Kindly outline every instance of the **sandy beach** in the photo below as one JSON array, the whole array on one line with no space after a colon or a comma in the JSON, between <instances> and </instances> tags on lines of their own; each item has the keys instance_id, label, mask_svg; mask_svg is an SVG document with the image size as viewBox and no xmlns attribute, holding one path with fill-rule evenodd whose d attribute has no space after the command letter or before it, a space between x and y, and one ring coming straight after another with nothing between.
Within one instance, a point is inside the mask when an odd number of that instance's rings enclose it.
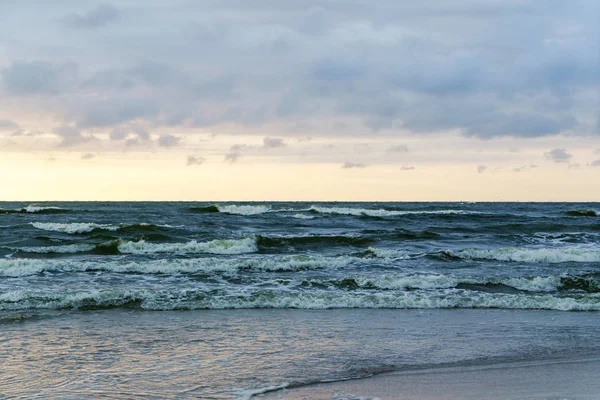
<instances>
[{"instance_id":1,"label":"sandy beach","mask_svg":"<svg viewBox=\"0 0 600 400\"><path fill-rule=\"evenodd\" d=\"M483 399L498 400L535 399L556 400L561 399L594 400L600 398L600 358L590 359L504 364L474 367L444 368L405 372L386 373L363 379L314 385L275 392L255 397L265 400L270 399L303 400L347 399L424 400L444 399L449 400L474 400Z\"/></svg>"}]
</instances>

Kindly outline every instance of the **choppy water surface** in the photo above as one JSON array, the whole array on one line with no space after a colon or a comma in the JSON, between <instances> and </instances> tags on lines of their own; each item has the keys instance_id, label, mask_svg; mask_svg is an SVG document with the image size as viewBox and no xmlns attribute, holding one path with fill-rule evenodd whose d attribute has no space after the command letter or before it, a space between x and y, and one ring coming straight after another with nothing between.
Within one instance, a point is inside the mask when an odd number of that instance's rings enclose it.
<instances>
[{"instance_id":1,"label":"choppy water surface","mask_svg":"<svg viewBox=\"0 0 600 400\"><path fill-rule=\"evenodd\" d=\"M0 345L18 346L4 352L4 357L26 356L27 344L17 345L7 332L17 329L32 334L45 326L47 338L60 332L56 324L62 319L92 327L95 319L131 315L144 320L150 333L153 318L183 319L190 332L199 327L182 315L215 320L216 337L235 338L245 319L271 314L266 311L214 311L224 309L517 309L568 311L600 311L600 203L189 203L0 203ZM274 373L253 358L262 353L247 349L250 358L234 361L238 356L212 349L212 355L223 362L213 371L233 377L230 381L209 378L193 390L183 383L177 390L190 390L196 397L231 396L232 390L296 381L338 379L365 370L402 366L406 352L373 347L373 352L352 358L353 347L334 358L315 341L315 350L293 366L285 364L291 353L271 353L267 360ZM119 323L110 320L108 325L129 344L136 331L118 330ZM563 318L596 319L597 313L553 313ZM302 316L300 330L314 322L314 315L288 311ZM311 377L286 376L287 372L311 368ZM155 342L182 349L156 332ZM248 373L248 360L253 360L262 376ZM389 310L386 318L425 311L404 312ZM443 363L465 358L454 350ZM490 356L481 351L486 345L464 359ZM221 312L236 323L217 323ZM141 389L124 385L123 397ZM14 385L21 385L18 370L12 370ZM98 326L103 338L111 335L106 326ZM340 332L321 327L334 340ZM174 392L161 391L157 382L156 396ZM357 331L368 332L359 319ZM420 362L442 362L419 356ZM79 389L64 381L73 394ZM143 313L139 311L160 309L161 313ZM292 338L295 330L288 326L286 333ZM158 350L151 346L148 354L156 356ZM497 356L517 353L498 350ZM268 324L264 329L265 341L270 333ZM228 349L244 347L227 342ZM247 329L260 329L255 321ZM328 315L348 315L339 310ZM362 320L371 314L360 311ZM186 314L182 310L205 310ZM321 363L331 365L319 371ZM199 342L206 332L200 329ZM465 310L467 317L476 311ZM480 311L487 316L494 311Z\"/></svg>"}]
</instances>

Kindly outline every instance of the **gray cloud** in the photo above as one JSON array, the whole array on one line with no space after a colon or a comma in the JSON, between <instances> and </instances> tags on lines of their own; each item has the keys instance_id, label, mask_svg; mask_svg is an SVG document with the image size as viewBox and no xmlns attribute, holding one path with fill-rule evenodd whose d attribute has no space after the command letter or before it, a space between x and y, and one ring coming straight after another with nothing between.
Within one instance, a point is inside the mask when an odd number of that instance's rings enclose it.
<instances>
[{"instance_id":1,"label":"gray cloud","mask_svg":"<svg viewBox=\"0 0 600 400\"><path fill-rule=\"evenodd\" d=\"M284 139L281 138L265 137L263 139L263 147L266 149L284 147L287 145L284 143Z\"/></svg>"},{"instance_id":2,"label":"gray cloud","mask_svg":"<svg viewBox=\"0 0 600 400\"><path fill-rule=\"evenodd\" d=\"M65 18L65 21L68 25L79 28L93 28L100 27L109 23L118 20L120 11L110 4L104 3L105 4L100 4L94 8L84 13L72 13Z\"/></svg>"},{"instance_id":3,"label":"gray cloud","mask_svg":"<svg viewBox=\"0 0 600 400\"><path fill-rule=\"evenodd\" d=\"M386 150L387 153L408 153L409 151L409 149L407 145L403 144L400 145L392 146L387 149Z\"/></svg>"},{"instance_id":4,"label":"gray cloud","mask_svg":"<svg viewBox=\"0 0 600 400\"><path fill-rule=\"evenodd\" d=\"M19 127L15 122L8 120L0 120L0 130L9 130L18 129Z\"/></svg>"},{"instance_id":5,"label":"gray cloud","mask_svg":"<svg viewBox=\"0 0 600 400\"><path fill-rule=\"evenodd\" d=\"M535 164L531 164L529 165L518 167L513 168L513 172L517 173L524 172L528 171L532 169L538 168L539 167Z\"/></svg>"},{"instance_id":6,"label":"gray cloud","mask_svg":"<svg viewBox=\"0 0 600 400\"><path fill-rule=\"evenodd\" d=\"M367 167L367 165L363 163L351 162L346 161L341 167L341 168L346 169L359 168L363 168Z\"/></svg>"},{"instance_id":7,"label":"gray cloud","mask_svg":"<svg viewBox=\"0 0 600 400\"><path fill-rule=\"evenodd\" d=\"M186 163L187 166L198 165L200 165L204 163L205 162L205 158L192 155L188 155Z\"/></svg>"},{"instance_id":8,"label":"gray cloud","mask_svg":"<svg viewBox=\"0 0 600 400\"><path fill-rule=\"evenodd\" d=\"M76 64L70 62L59 64L53 64L42 61L14 61L9 67L2 69L1 74L4 89L8 94L18 96L41 95L54 95L65 92L71 89L77 80L78 68Z\"/></svg>"},{"instance_id":9,"label":"gray cloud","mask_svg":"<svg viewBox=\"0 0 600 400\"><path fill-rule=\"evenodd\" d=\"M413 170L417 169L413 166L412 165L406 166L402 165L400 169L404 171Z\"/></svg>"},{"instance_id":10,"label":"gray cloud","mask_svg":"<svg viewBox=\"0 0 600 400\"><path fill-rule=\"evenodd\" d=\"M269 124L277 128L277 136L330 136L417 135L454 130L469 137L488 139L505 136L527 138L557 135L600 135L600 125L591 130L597 119L597 105L587 99L600 85L597 57L600 39L595 0L552 1L552 7L536 0L474 2L462 0L431 0L425 6L414 3L382 0L375 9L357 1L341 7L331 0L320 0L311 9L299 0L282 2L264 1L250 5L243 2L180 2L165 4L130 0L126 11L144 9L132 18L106 3L82 13L77 2L61 2L53 7L74 28L96 28L111 25L109 30L77 32L48 24L48 14L17 5L6 9L4 33L7 58L1 72L5 96L18 96L17 105L46 113L65 126L75 126L86 133L103 127L110 131L133 123L147 127L218 128L225 125L233 132L266 132ZM22 97L52 94L61 98L36 101ZM112 140L136 140L122 135L116 133Z\"/></svg>"},{"instance_id":11,"label":"gray cloud","mask_svg":"<svg viewBox=\"0 0 600 400\"><path fill-rule=\"evenodd\" d=\"M484 173L487 169L488 167L485 165L479 165L477 168L477 172L481 174L482 173Z\"/></svg>"},{"instance_id":12,"label":"gray cloud","mask_svg":"<svg viewBox=\"0 0 600 400\"><path fill-rule=\"evenodd\" d=\"M544 153L544 157L549 160L559 163L563 163L568 161L569 160L573 157L572 154L568 153L565 148L557 148L553 149L548 152Z\"/></svg>"},{"instance_id":13,"label":"gray cloud","mask_svg":"<svg viewBox=\"0 0 600 400\"><path fill-rule=\"evenodd\" d=\"M158 146L168 148L174 147L174 146L178 145L181 140L181 138L173 135L167 134L168 135L163 135L158 138L157 141Z\"/></svg>"},{"instance_id":14,"label":"gray cloud","mask_svg":"<svg viewBox=\"0 0 600 400\"><path fill-rule=\"evenodd\" d=\"M600 159L596 160L590 163L592 164L589 164L593 167L600 167Z\"/></svg>"},{"instance_id":15,"label":"gray cloud","mask_svg":"<svg viewBox=\"0 0 600 400\"><path fill-rule=\"evenodd\" d=\"M228 152L230 153L226 153L224 159L227 162L234 163L238 161L239 159L243 157L243 156L241 153L237 152Z\"/></svg>"},{"instance_id":16,"label":"gray cloud","mask_svg":"<svg viewBox=\"0 0 600 400\"><path fill-rule=\"evenodd\" d=\"M81 156L82 161L83 160L90 160L96 157L96 154L92 153L86 153Z\"/></svg>"},{"instance_id":17,"label":"gray cloud","mask_svg":"<svg viewBox=\"0 0 600 400\"><path fill-rule=\"evenodd\" d=\"M84 142L90 140L90 137L83 136L79 130L73 127L67 126L62 126L54 129L53 133L63 139L59 145L61 147L67 147L79 144Z\"/></svg>"}]
</instances>

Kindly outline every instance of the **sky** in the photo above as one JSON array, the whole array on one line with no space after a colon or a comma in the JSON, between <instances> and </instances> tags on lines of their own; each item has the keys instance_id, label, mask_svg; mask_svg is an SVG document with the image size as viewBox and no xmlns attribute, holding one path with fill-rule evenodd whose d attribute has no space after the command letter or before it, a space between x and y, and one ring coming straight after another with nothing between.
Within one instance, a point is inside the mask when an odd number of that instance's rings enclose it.
<instances>
[{"instance_id":1,"label":"sky","mask_svg":"<svg viewBox=\"0 0 600 400\"><path fill-rule=\"evenodd\" d=\"M251 0L182 0L56 1L1 0L0 13L0 200L193 200L522 201L600 201L600 3L596 0L379 0Z\"/></svg>"}]
</instances>

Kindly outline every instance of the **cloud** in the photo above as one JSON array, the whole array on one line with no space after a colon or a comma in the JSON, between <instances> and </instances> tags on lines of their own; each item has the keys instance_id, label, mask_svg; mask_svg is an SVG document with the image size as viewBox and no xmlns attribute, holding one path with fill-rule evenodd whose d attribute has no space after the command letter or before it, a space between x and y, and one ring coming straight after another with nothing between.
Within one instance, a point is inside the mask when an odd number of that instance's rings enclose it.
<instances>
[{"instance_id":1,"label":"cloud","mask_svg":"<svg viewBox=\"0 0 600 400\"><path fill-rule=\"evenodd\" d=\"M402 165L400 169L404 171L413 170L417 169L415 167L411 165L410 166L406 166Z\"/></svg>"},{"instance_id":2,"label":"cloud","mask_svg":"<svg viewBox=\"0 0 600 400\"><path fill-rule=\"evenodd\" d=\"M84 13L72 13L65 18L65 22L72 27L81 28L95 28L103 26L111 22L113 22L119 19L119 10L110 4L104 3L105 4L100 4L94 8Z\"/></svg>"},{"instance_id":3,"label":"cloud","mask_svg":"<svg viewBox=\"0 0 600 400\"><path fill-rule=\"evenodd\" d=\"M78 69L77 65L71 62L59 64L53 64L43 61L15 61L8 67L3 69L0 74L2 78L4 90L10 95L19 96L44 95L55 95L66 92L72 89L76 82L78 77Z\"/></svg>"},{"instance_id":4,"label":"cloud","mask_svg":"<svg viewBox=\"0 0 600 400\"><path fill-rule=\"evenodd\" d=\"M344 169L359 168L366 168L367 166L367 165L363 163L350 162L346 162L340 167Z\"/></svg>"},{"instance_id":5,"label":"cloud","mask_svg":"<svg viewBox=\"0 0 600 400\"><path fill-rule=\"evenodd\" d=\"M174 147L179 144L180 140L181 142L181 137L179 137L172 135L169 134L165 135L161 135L157 140L157 142L158 146L166 148L170 148Z\"/></svg>"},{"instance_id":6,"label":"cloud","mask_svg":"<svg viewBox=\"0 0 600 400\"><path fill-rule=\"evenodd\" d=\"M535 164L531 164L529 165L518 167L513 168L513 172L517 173L524 172L528 171L532 169L538 168L539 167Z\"/></svg>"},{"instance_id":7,"label":"cloud","mask_svg":"<svg viewBox=\"0 0 600 400\"><path fill-rule=\"evenodd\" d=\"M592 162L591 162L590 166L595 167L600 167L600 159L596 160Z\"/></svg>"},{"instance_id":8,"label":"cloud","mask_svg":"<svg viewBox=\"0 0 600 400\"><path fill-rule=\"evenodd\" d=\"M410 151L409 150L408 146L404 144L399 144L401 145L392 146L386 149L386 152L389 153L407 153Z\"/></svg>"},{"instance_id":9,"label":"cloud","mask_svg":"<svg viewBox=\"0 0 600 400\"><path fill-rule=\"evenodd\" d=\"M197 165L201 165L202 164L206 161L205 158L192 155L188 155L186 165L187 163L187 166Z\"/></svg>"},{"instance_id":10,"label":"cloud","mask_svg":"<svg viewBox=\"0 0 600 400\"><path fill-rule=\"evenodd\" d=\"M82 161L83 160L90 160L96 157L96 154L92 153L86 153L81 156Z\"/></svg>"},{"instance_id":11,"label":"cloud","mask_svg":"<svg viewBox=\"0 0 600 400\"><path fill-rule=\"evenodd\" d=\"M230 152L225 154L225 158L224 158L226 162L234 163L238 161L239 159L243 157L243 156L241 153L237 152Z\"/></svg>"},{"instance_id":12,"label":"cloud","mask_svg":"<svg viewBox=\"0 0 600 400\"><path fill-rule=\"evenodd\" d=\"M284 139L281 138L265 137L263 139L263 148L268 149L275 148L284 147L287 145L284 143Z\"/></svg>"},{"instance_id":13,"label":"cloud","mask_svg":"<svg viewBox=\"0 0 600 400\"><path fill-rule=\"evenodd\" d=\"M53 14L67 16L64 21L78 32L48 23L49 13L21 2L2 9L7 37L3 42L2 97L14 96L14 108L24 109L22 115L38 115L64 126L74 126L85 135L103 129L114 140L135 140L138 135L117 131L134 123L149 129L178 128L182 137L190 127L225 133L275 135L286 143L307 136L369 137L380 136L399 138L432 135L463 135L474 139L551 137L558 135L599 135L597 104L588 97L600 87L597 56L599 41L594 0L574 0L549 7L535 0L473 2L462 0L431 0L427 7L410 2L382 0L375 9L353 1L341 9L324 0L309 9L299 0L280 2L173 2L167 8L139 0L129 0L123 11L105 2L83 10L80 2L70 1L53 4ZM14 122L29 129L27 116ZM405 153L401 146L390 153Z\"/></svg>"},{"instance_id":14,"label":"cloud","mask_svg":"<svg viewBox=\"0 0 600 400\"><path fill-rule=\"evenodd\" d=\"M0 130L8 130L19 129L19 127L15 122L8 120L0 120Z\"/></svg>"},{"instance_id":15,"label":"cloud","mask_svg":"<svg viewBox=\"0 0 600 400\"><path fill-rule=\"evenodd\" d=\"M477 168L477 172L481 174L482 173L484 173L487 169L488 167L485 165L479 165Z\"/></svg>"},{"instance_id":16,"label":"cloud","mask_svg":"<svg viewBox=\"0 0 600 400\"><path fill-rule=\"evenodd\" d=\"M67 126L62 126L54 129L53 133L63 139L59 145L61 147L67 147L79 144L87 141L92 138L83 136L79 130L73 127Z\"/></svg>"},{"instance_id":17,"label":"cloud","mask_svg":"<svg viewBox=\"0 0 600 400\"><path fill-rule=\"evenodd\" d=\"M557 163L562 163L566 162L571 159L573 155L567 152L566 149L562 148L554 148L548 152L544 153L544 157L549 160L553 161Z\"/></svg>"}]
</instances>

